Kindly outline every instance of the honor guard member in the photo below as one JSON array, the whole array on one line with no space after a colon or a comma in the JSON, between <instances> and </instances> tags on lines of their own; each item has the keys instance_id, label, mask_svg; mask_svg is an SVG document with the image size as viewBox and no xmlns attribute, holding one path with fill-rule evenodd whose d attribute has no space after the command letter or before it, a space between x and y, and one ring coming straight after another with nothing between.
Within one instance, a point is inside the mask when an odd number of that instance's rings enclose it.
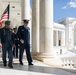
<instances>
[{"instance_id":1,"label":"honor guard member","mask_svg":"<svg viewBox=\"0 0 76 75\"><path fill-rule=\"evenodd\" d=\"M7 59L6 61L7 54L8 52L8 57L9 61L8 62L8 66L9 68L13 68L12 64L13 60L13 57L12 46L14 42L14 41L11 29L10 28L10 21L8 19L6 22L5 20L5 25L0 31L0 47L2 47L2 57L4 66L7 66Z\"/></svg>"},{"instance_id":2,"label":"honor guard member","mask_svg":"<svg viewBox=\"0 0 76 75\"><path fill-rule=\"evenodd\" d=\"M15 42L14 43L15 45L13 49L13 56L17 58L18 58L18 51L19 39L17 33L17 28L12 29L14 30L13 37L14 35L14 40Z\"/></svg>"},{"instance_id":3,"label":"honor guard member","mask_svg":"<svg viewBox=\"0 0 76 75\"><path fill-rule=\"evenodd\" d=\"M32 58L30 52L30 29L31 28L27 27L29 22L29 20L23 20L24 25L23 26L19 26L18 31L18 35L20 42L20 46L19 59L20 64L23 65L23 60L22 62L23 57L24 49L26 49L26 53L28 64L29 65L33 65L32 62Z\"/></svg>"}]
</instances>

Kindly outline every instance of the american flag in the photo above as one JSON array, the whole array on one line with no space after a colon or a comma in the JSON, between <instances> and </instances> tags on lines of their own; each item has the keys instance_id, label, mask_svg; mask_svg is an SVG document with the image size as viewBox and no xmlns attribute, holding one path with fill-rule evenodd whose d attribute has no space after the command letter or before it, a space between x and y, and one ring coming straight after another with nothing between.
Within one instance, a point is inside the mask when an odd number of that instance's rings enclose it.
<instances>
[{"instance_id":1,"label":"american flag","mask_svg":"<svg viewBox=\"0 0 76 75\"><path fill-rule=\"evenodd\" d=\"M8 5L1 17L0 22L0 27L2 27L2 23L9 19L9 9L10 5L8 3Z\"/></svg>"}]
</instances>

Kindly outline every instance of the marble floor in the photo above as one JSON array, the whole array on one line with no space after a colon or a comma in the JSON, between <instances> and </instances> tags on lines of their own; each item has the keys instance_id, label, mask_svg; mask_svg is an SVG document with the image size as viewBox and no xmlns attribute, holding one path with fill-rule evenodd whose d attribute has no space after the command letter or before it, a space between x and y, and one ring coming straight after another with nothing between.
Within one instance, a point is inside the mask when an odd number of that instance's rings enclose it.
<instances>
[{"instance_id":1,"label":"marble floor","mask_svg":"<svg viewBox=\"0 0 76 75\"><path fill-rule=\"evenodd\" d=\"M13 64L14 68L13 69L7 68L9 67L4 67L1 60L0 61L0 75L76 75L76 70L73 70L69 69L71 70L67 69L61 69L50 66L47 65L43 63L36 60L33 61L34 65L35 66L28 66L27 62L28 61L24 60L24 65L23 66L19 64L17 63L19 63L18 60L19 59L14 59L14 63Z\"/></svg>"}]
</instances>

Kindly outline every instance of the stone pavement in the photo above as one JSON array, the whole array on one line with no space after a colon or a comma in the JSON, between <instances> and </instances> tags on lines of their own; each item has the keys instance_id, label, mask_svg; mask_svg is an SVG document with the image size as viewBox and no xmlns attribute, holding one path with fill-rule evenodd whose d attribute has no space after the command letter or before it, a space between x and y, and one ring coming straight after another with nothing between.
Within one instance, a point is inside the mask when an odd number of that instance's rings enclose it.
<instances>
[{"instance_id":1,"label":"stone pavement","mask_svg":"<svg viewBox=\"0 0 76 75\"><path fill-rule=\"evenodd\" d=\"M70 69L64 69L58 68L51 66L49 66L39 61L35 60L33 61L34 65L35 66L28 66L27 62L28 61L24 60L24 65L23 66L19 64L18 59L14 59L14 63L13 64L14 68L13 69L7 68L9 67L4 67L0 58L0 75L76 75L76 70Z\"/></svg>"}]
</instances>

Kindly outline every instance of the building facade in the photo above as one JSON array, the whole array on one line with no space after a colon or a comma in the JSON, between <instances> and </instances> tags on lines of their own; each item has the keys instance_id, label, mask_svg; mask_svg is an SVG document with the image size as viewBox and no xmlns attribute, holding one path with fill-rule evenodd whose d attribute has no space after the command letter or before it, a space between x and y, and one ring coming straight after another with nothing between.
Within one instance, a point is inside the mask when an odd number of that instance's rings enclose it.
<instances>
[{"instance_id":1,"label":"building facade","mask_svg":"<svg viewBox=\"0 0 76 75\"><path fill-rule=\"evenodd\" d=\"M70 18L70 17L60 20L59 21L55 23L54 21L53 23L53 0L32 0L32 9L30 6L30 0L0 0L0 17L9 3L10 5L10 19L12 23L10 24L12 24L12 28L17 26L17 27L22 24L22 20L25 19L29 19L30 21L29 27L31 28L31 41L32 53L33 57L39 60L45 61L49 59L48 58L54 57L56 55L61 55L65 54L68 50L74 50L76 45L76 18Z\"/></svg>"}]
</instances>

